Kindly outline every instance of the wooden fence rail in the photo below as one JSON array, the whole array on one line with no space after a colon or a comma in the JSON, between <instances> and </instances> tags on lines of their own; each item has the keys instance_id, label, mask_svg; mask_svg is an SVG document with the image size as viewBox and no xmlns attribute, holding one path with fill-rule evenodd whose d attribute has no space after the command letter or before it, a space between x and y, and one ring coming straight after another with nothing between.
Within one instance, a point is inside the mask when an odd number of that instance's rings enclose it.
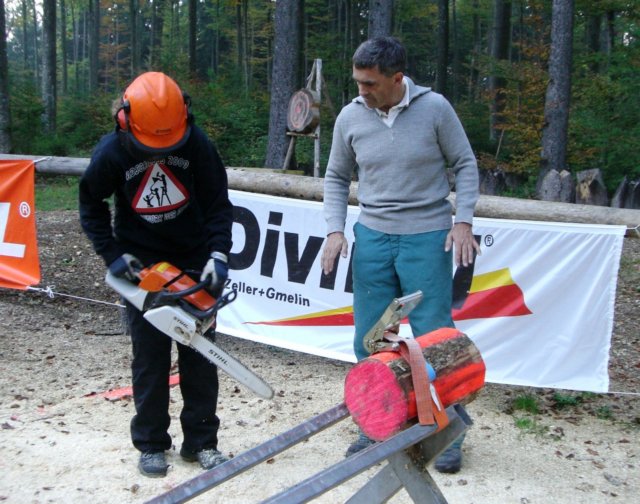
<instances>
[{"instance_id":1,"label":"wooden fence rail","mask_svg":"<svg viewBox=\"0 0 640 504\"><path fill-rule=\"evenodd\" d=\"M475 216L488 218L593 224L622 225L627 226L627 236L640 237L640 210L544 201L481 195L476 207ZM235 168L231 167L227 169L230 188L235 190L316 201L323 201L323 179L287 173L281 171L261 168ZM89 164L89 158L74 158L0 154L0 160L29 159L36 161L36 172L43 173L80 176ZM357 206L357 182L352 182L350 192L349 203ZM455 208L455 193L451 193L449 199Z\"/></svg>"}]
</instances>

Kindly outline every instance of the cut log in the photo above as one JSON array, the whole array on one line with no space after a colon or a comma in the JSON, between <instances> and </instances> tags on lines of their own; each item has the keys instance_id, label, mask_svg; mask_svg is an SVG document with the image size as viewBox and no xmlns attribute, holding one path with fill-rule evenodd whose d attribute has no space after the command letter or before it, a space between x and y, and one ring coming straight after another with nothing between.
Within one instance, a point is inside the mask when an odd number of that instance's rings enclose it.
<instances>
[{"instance_id":1,"label":"cut log","mask_svg":"<svg viewBox=\"0 0 640 504\"><path fill-rule=\"evenodd\" d=\"M625 208L625 204L627 196L629 189L629 181L625 175L616 190L610 202L610 206L614 208Z\"/></svg>"},{"instance_id":2,"label":"cut log","mask_svg":"<svg viewBox=\"0 0 640 504\"><path fill-rule=\"evenodd\" d=\"M417 410L410 366L396 351L383 351L375 354L361 361L350 370L345 380L345 403L354 421L366 436L378 441L386 439L416 422ZM485 364L477 348L468 336L453 328L443 328L417 338L426 361L432 366L437 374L433 384L444 408L456 403L466 404L472 401L484 385L485 375Z\"/></svg>"},{"instance_id":3,"label":"cut log","mask_svg":"<svg viewBox=\"0 0 640 504\"><path fill-rule=\"evenodd\" d=\"M318 93L308 89L302 89L295 92L290 99L288 107L287 120L287 126L290 131L305 134L312 132L319 123L320 118Z\"/></svg>"},{"instance_id":4,"label":"cut log","mask_svg":"<svg viewBox=\"0 0 640 504\"><path fill-rule=\"evenodd\" d=\"M608 198L602 175L601 170L597 169L591 169L578 172L577 176L576 199L576 203L588 205L608 206Z\"/></svg>"}]
</instances>

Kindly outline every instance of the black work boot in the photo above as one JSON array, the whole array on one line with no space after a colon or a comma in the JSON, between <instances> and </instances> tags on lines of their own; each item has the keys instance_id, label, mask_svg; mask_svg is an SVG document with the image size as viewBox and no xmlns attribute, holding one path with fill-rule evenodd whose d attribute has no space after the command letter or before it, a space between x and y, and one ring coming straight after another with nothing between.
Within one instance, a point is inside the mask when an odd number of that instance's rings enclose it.
<instances>
[{"instance_id":1,"label":"black work boot","mask_svg":"<svg viewBox=\"0 0 640 504\"><path fill-rule=\"evenodd\" d=\"M464 437L462 436L455 441L443 452L438 456L435 462L435 467L438 472L451 474L460 472L462 461L462 452L461 447Z\"/></svg>"},{"instance_id":2,"label":"black work boot","mask_svg":"<svg viewBox=\"0 0 640 504\"><path fill-rule=\"evenodd\" d=\"M179 453L183 459L188 462L199 462L203 469L208 470L221 464L228 461L230 459L215 449L205 449L195 452L186 451L183 447Z\"/></svg>"},{"instance_id":3,"label":"black work boot","mask_svg":"<svg viewBox=\"0 0 640 504\"><path fill-rule=\"evenodd\" d=\"M357 440L352 443L348 448L344 457L348 457L370 446L376 442L361 432L360 432Z\"/></svg>"},{"instance_id":4,"label":"black work boot","mask_svg":"<svg viewBox=\"0 0 640 504\"><path fill-rule=\"evenodd\" d=\"M168 467L166 461L164 452L145 452L140 455L138 466L140 473L148 477L162 477L166 476Z\"/></svg>"}]
</instances>

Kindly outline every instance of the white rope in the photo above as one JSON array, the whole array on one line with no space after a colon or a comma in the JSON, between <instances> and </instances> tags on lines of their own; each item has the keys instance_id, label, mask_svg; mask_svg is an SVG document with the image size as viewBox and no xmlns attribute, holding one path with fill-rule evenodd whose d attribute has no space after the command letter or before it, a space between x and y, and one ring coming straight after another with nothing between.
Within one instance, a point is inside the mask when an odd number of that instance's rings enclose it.
<instances>
[{"instance_id":1,"label":"white rope","mask_svg":"<svg viewBox=\"0 0 640 504\"><path fill-rule=\"evenodd\" d=\"M124 305L117 303L108 302L89 298L56 292L52 289L55 289L55 286L51 285L45 288L31 287L27 287L27 290L29 290L43 293L52 299L56 296L66 297L95 303L99 304L103 304L120 308L124 308Z\"/></svg>"},{"instance_id":2,"label":"white rope","mask_svg":"<svg viewBox=\"0 0 640 504\"><path fill-rule=\"evenodd\" d=\"M54 291L55 287L54 285L50 285L45 288L32 287L28 286L26 290L29 290L43 293L52 299L56 296L66 297L90 302L112 306L119 308L125 308L125 306L118 303L114 303L78 296L56 292ZM609 391L602 393L606 395L623 395L636 397L640 397L640 392L614 391Z\"/></svg>"},{"instance_id":3,"label":"white rope","mask_svg":"<svg viewBox=\"0 0 640 504\"><path fill-rule=\"evenodd\" d=\"M630 392L614 391L610 391L605 394L616 395L626 395L631 396L640 397L640 392Z\"/></svg>"}]
</instances>

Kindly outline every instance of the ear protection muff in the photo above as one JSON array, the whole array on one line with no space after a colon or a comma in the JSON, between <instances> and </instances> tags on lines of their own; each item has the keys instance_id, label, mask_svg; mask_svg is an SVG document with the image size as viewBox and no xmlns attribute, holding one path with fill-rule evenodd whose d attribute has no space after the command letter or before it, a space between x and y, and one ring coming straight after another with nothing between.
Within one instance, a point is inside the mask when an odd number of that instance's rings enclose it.
<instances>
[{"instance_id":1,"label":"ear protection muff","mask_svg":"<svg viewBox=\"0 0 640 504\"><path fill-rule=\"evenodd\" d=\"M194 117L191 111L191 99L190 95L185 92L182 92L186 110L187 114L187 123L192 125L194 121Z\"/></svg>"},{"instance_id":2,"label":"ear protection muff","mask_svg":"<svg viewBox=\"0 0 640 504\"><path fill-rule=\"evenodd\" d=\"M129 101L124 100L121 105L116 112L114 116L115 121L120 130L125 131L129 131L128 122L128 116L130 109Z\"/></svg>"}]
</instances>

